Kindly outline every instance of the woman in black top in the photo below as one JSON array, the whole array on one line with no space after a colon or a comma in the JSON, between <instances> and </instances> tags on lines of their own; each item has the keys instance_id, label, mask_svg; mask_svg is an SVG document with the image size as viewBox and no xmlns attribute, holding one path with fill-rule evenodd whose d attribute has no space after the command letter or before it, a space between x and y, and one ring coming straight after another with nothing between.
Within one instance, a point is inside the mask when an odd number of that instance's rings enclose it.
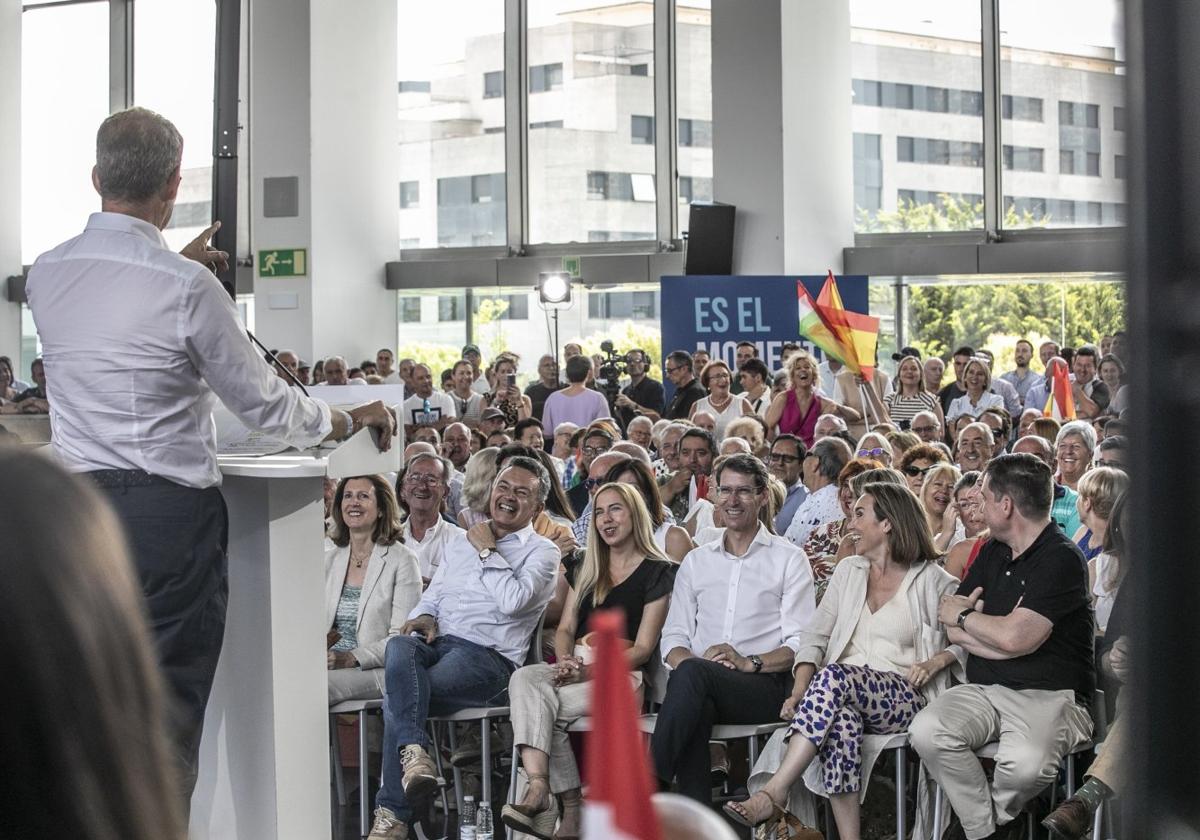
<instances>
[{"instance_id":1,"label":"woman in black top","mask_svg":"<svg viewBox=\"0 0 1200 840\"><path fill-rule=\"evenodd\" d=\"M580 777L566 732L568 725L588 713L590 655L587 637L588 619L595 610L618 608L624 610L627 656L635 688L641 688L643 667L657 652L659 637L666 617L675 568L654 542L650 515L638 490L633 485L609 483L596 494L583 563L567 574L571 587L555 638L556 665L529 665L514 672L509 689L513 732L530 785L522 803L504 807L501 818L507 826L539 838L578 838L580 827ZM551 795L561 796L563 820L557 833Z\"/></svg>"}]
</instances>

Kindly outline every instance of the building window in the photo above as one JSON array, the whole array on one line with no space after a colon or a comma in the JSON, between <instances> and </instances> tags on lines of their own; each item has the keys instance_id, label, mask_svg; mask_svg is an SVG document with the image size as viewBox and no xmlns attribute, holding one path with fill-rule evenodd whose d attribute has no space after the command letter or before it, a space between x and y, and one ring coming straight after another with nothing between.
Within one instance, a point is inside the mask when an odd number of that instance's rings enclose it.
<instances>
[{"instance_id":1,"label":"building window","mask_svg":"<svg viewBox=\"0 0 1200 840\"><path fill-rule=\"evenodd\" d=\"M531 122L528 129L532 130L558 128L563 128L564 124L563 120L550 120L546 121Z\"/></svg>"},{"instance_id":2,"label":"building window","mask_svg":"<svg viewBox=\"0 0 1200 840\"><path fill-rule=\"evenodd\" d=\"M419 181L406 181L400 183L400 207L403 209L419 208Z\"/></svg>"},{"instance_id":3,"label":"building window","mask_svg":"<svg viewBox=\"0 0 1200 840\"><path fill-rule=\"evenodd\" d=\"M634 174L629 173L588 171L587 176L587 197L591 200L626 201L646 200L643 196L635 196Z\"/></svg>"},{"instance_id":4,"label":"building window","mask_svg":"<svg viewBox=\"0 0 1200 840\"><path fill-rule=\"evenodd\" d=\"M401 323L421 323L421 298L418 296L399 296L399 313Z\"/></svg>"},{"instance_id":5,"label":"building window","mask_svg":"<svg viewBox=\"0 0 1200 840\"><path fill-rule=\"evenodd\" d=\"M854 190L856 209L879 211L882 207L882 137L878 134L854 133L852 139L853 144Z\"/></svg>"},{"instance_id":6,"label":"building window","mask_svg":"<svg viewBox=\"0 0 1200 840\"><path fill-rule=\"evenodd\" d=\"M404 80L400 80L398 84L399 88L399 93L431 93L431 82L427 81Z\"/></svg>"},{"instance_id":7,"label":"building window","mask_svg":"<svg viewBox=\"0 0 1200 840\"><path fill-rule=\"evenodd\" d=\"M649 73L649 65L645 63L631 65L629 74L632 76L648 77Z\"/></svg>"},{"instance_id":8,"label":"building window","mask_svg":"<svg viewBox=\"0 0 1200 840\"><path fill-rule=\"evenodd\" d=\"M533 66L529 67L529 90L530 94L545 92L562 88L563 81L563 67L562 62Z\"/></svg>"},{"instance_id":9,"label":"building window","mask_svg":"<svg viewBox=\"0 0 1200 840\"><path fill-rule=\"evenodd\" d=\"M655 126L653 116L635 115L631 115L631 143L635 145L654 145Z\"/></svg>"},{"instance_id":10,"label":"building window","mask_svg":"<svg viewBox=\"0 0 1200 840\"><path fill-rule=\"evenodd\" d=\"M503 302L507 304L496 317L497 320L529 320L529 294L512 294L510 295L490 295L486 297L477 296L473 297L473 311L477 316L484 300L494 300Z\"/></svg>"},{"instance_id":11,"label":"building window","mask_svg":"<svg viewBox=\"0 0 1200 840\"><path fill-rule=\"evenodd\" d=\"M502 98L504 94L504 70L484 72L484 86L483 99Z\"/></svg>"},{"instance_id":12,"label":"building window","mask_svg":"<svg viewBox=\"0 0 1200 840\"><path fill-rule=\"evenodd\" d=\"M652 291L640 292L588 292L588 318L596 320L619 319L637 319L656 320L658 316L656 297L656 293Z\"/></svg>"},{"instance_id":13,"label":"building window","mask_svg":"<svg viewBox=\"0 0 1200 840\"><path fill-rule=\"evenodd\" d=\"M1125 131L1125 108L1120 106L1114 106L1113 111L1113 126L1115 131Z\"/></svg>"},{"instance_id":14,"label":"building window","mask_svg":"<svg viewBox=\"0 0 1200 840\"><path fill-rule=\"evenodd\" d=\"M897 161L902 162L909 162L970 167L981 167L983 152L982 143L965 141L897 136Z\"/></svg>"},{"instance_id":15,"label":"building window","mask_svg":"<svg viewBox=\"0 0 1200 840\"><path fill-rule=\"evenodd\" d=\"M1013 171L1040 172L1044 171L1044 149L1035 147L1014 146L1005 144L1002 148L1004 169Z\"/></svg>"},{"instance_id":16,"label":"building window","mask_svg":"<svg viewBox=\"0 0 1200 840\"><path fill-rule=\"evenodd\" d=\"M679 200L681 204L689 204L695 201L713 201L713 178L693 176L679 176Z\"/></svg>"},{"instance_id":17,"label":"building window","mask_svg":"<svg viewBox=\"0 0 1200 840\"><path fill-rule=\"evenodd\" d=\"M1072 126L1086 128L1099 128L1099 105L1066 101L1059 101L1059 120L1060 126Z\"/></svg>"},{"instance_id":18,"label":"building window","mask_svg":"<svg viewBox=\"0 0 1200 840\"><path fill-rule=\"evenodd\" d=\"M1114 155L1114 178L1119 179L1126 179L1126 155Z\"/></svg>"},{"instance_id":19,"label":"building window","mask_svg":"<svg viewBox=\"0 0 1200 840\"><path fill-rule=\"evenodd\" d=\"M1002 119L1038 122L1043 122L1043 100L1039 98L1005 94L1002 98Z\"/></svg>"},{"instance_id":20,"label":"building window","mask_svg":"<svg viewBox=\"0 0 1200 840\"><path fill-rule=\"evenodd\" d=\"M686 119L681 117L678 121L678 146L683 147L712 148L712 120Z\"/></svg>"},{"instance_id":21,"label":"building window","mask_svg":"<svg viewBox=\"0 0 1200 840\"><path fill-rule=\"evenodd\" d=\"M465 321L465 295L438 295L438 318L439 322Z\"/></svg>"},{"instance_id":22,"label":"building window","mask_svg":"<svg viewBox=\"0 0 1200 840\"><path fill-rule=\"evenodd\" d=\"M474 204L490 203L493 199L494 175L473 175L471 181L471 202Z\"/></svg>"},{"instance_id":23,"label":"building window","mask_svg":"<svg viewBox=\"0 0 1200 840\"><path fill-rule=\"evenodd\" d=\"M898 204L911 206L932 205L936 207L943 205L944 199L964 204L972 208L982 204L983 198L981 194L939 192L926 190L900 189L896 192Z\"/></svg>"},{"instance_id":24,"label":"building window","mask_svg":"<svg viewBox=\"0 0 1200 840\"><path fill-rule=\"evenodd\" d=\"M624 231L602 230L588 230L588 242L647 241L656 239L653 231Z\"/></svg>"}]
</instances>

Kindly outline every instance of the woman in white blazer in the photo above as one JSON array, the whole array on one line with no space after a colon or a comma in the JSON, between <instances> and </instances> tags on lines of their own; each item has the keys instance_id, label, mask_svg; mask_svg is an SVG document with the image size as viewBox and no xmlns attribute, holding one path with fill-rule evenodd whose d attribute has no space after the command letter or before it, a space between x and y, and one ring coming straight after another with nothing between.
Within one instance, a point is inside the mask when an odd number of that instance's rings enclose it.
<instances>
[{"instance_id":1,"label":"woman in white blazer","mask_svg":"<svg viewBox=\"0 0 1200 840\"><path fill-rule=\"evenodd\" d=\"M905 732L911 719L948 684L949 669L959 666L958 649L949 647L937 616L940 597L955 592L959 582L930 560L937 554L919 501L906 486L869 482L853 506L847 537L856 543L856 553L837 564L824 598L801 639L794 666L795 688L780 712L793 725L782 731L770 758L765 752L752 774L759 775L771 764L778 768L750 799L725 806L730 818L753 826L779 814L802 776L809 789L828 797L841 838L859 839L859 805L872 766L886 737Z\"/></svg>"},{"instance_id":2,"label":"woman in white blazer","mask_svg":"<svg viewBox=\"0 0 1200 840\"><path fill-rule=\"evenodd\" d=\"M416 554L402 544L398 502L391 484L379 475L345 478L338 484L331 509L332 523L329 536L334 546L326 551L326 621L333 643L327 651L330 705L345 701L382 698L384 688L384 658L387 641L398 633L421 596L422 583Z\"/></svg>"}]
</instances>

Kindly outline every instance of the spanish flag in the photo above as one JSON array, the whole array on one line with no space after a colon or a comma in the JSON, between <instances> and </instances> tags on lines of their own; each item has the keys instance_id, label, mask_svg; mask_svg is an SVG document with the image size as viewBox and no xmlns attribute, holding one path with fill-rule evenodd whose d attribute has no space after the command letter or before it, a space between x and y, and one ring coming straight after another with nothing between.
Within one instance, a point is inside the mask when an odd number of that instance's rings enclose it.
<instances>
[{"instance_id":1,"label":"spanish flag","mask_svg":"<svg viewBox=\"0 0 1200 840\"><path fill-rule=\"evenodd\" d=\"M593 725L587 741L586 762L588 788L583 817L583 837L609 840L660 840L660 828L651 798L654 787L638 723L638 714L627 662L620 643L625 621L622 610L597 611L590 620L596 656L591 704Z\"/></svg>"},{"instance_id":2,"label":"spanish flag","mask_svg":"<svg viewBox=\"0 0 1200 840\"><path fill-rule=\"evenodd\" d=\"M880 322L878 318L846 310L837 287L836 279L830 270L817 300L816 310L837 338L847 357L841 360L849 370L870 382L873 378Z\"/></svg>"},{"instance_id":3,"label":"spanish flag","mask_svg":"<svg viewBox=\"0 0 1200 840\"><path fill-rule=\"evenodd\" d=\"M1059 357L1049 359L1048 366L1051 376L1051 385L1043 412L1044 416L1063 422L1073 420L1077 418L1069 372L1065 360Z\"/></svg>"},{"instance_id":4,"label":"spanish flag","mask_svg":"<svg viewBox=\"0 0 1200 840\"><path fill-rule=\"evenodd\" d=\"M818 306L802 282L798 280L797 285L799 328L800 335L808 339L826 355L848 366L848 350L834 333L819 311Z\"/></svg>"}]
</instances>

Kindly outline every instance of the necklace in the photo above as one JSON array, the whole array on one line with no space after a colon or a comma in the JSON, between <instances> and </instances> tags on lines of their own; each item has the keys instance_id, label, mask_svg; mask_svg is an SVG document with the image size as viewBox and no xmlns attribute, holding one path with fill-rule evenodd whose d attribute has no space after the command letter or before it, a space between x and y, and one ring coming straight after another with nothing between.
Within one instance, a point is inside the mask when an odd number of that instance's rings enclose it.
<instances>
[{"instance_id":1,"label":"necklace","mask_svg":"<svg viewBox=\"0 0 1200 840\"><path fill-rule=\"evenodd\" d=\"M725 400L718 405L711 395L709 397L710 406L719 413L729 406L732 400L732 394L727 394Z\"/></svg>"},{"instance_id":2,"label":"necklace","mask_svg":"<svg viewBox=\"0 0 1200 840\"><path fill-rule=\"evenodd\" d=\"M369 559L371 553L369 549L364 555L357 557L354 556L353 549L351 552L351 558L356 568L362 568L363 564Z\"/></svg>"}]
</instances>

